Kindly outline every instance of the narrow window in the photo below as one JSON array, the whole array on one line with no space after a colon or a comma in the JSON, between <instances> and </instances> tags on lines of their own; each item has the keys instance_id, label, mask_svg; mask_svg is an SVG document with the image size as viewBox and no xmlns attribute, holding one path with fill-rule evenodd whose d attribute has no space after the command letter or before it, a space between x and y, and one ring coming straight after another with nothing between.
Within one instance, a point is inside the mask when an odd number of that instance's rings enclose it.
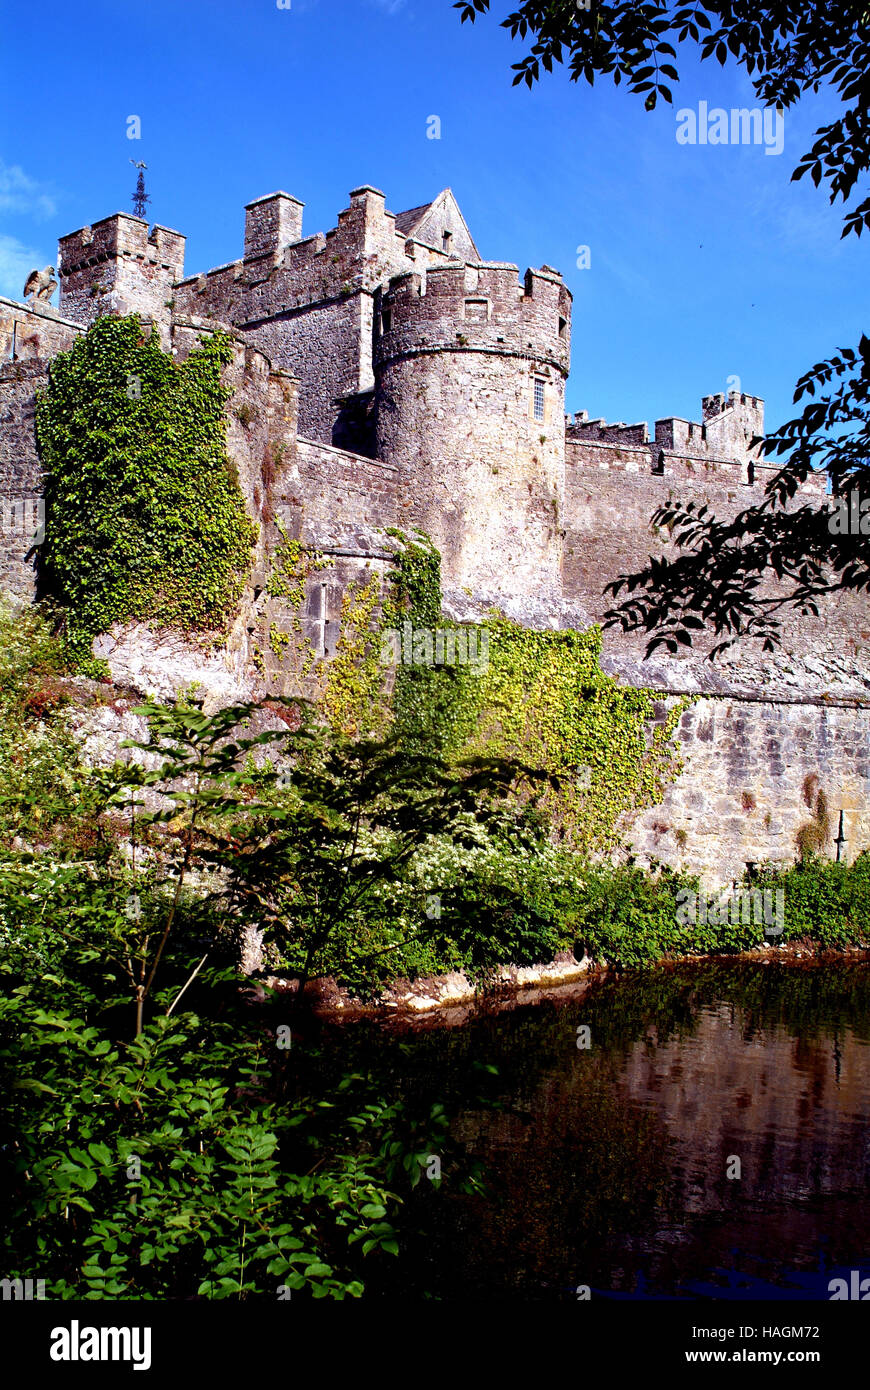
<instances>
[{"instance_id":1,"label":"narrow window","mask_svg":"<svg viewBox=\"0 0 870 1390\"><path fill-rule=\"evenodd\" d=\"M448 230L444 230L442 238L442 249L444 253L448 253L451 251L452 237L452 233Z\"/></svg>"},{"instance_id":2,"label":"narrow window","mask_svg":"<svg viewBox=\"0 0 870 1390\"><path fill-rule=\"evenodd\" d=\"M327 598L327 586L324 582L317 586L314 594L315 622L317 635L316 646L316 655L322 657L328 656L327 643L327 629L328 625L327 612L328 605Z\"/></svg>"},{"instance_id":3,"label":"narrow window","mask_svg":"<svg viewBox=\"0 0 870 1390\"><path fill-rule=\"evenodd\" d=\"M558 334L559 338L565 340L567 337L567 319L559 316L558 325Z\"/></svg>"},{"instance_id":4,"label":"narrow window","mask_svg":"<svg viewBox=\"0 0 870 1390\"><path fill-rule=\"evenodd\" d=\"M534 418L539 421L544 421L545 382L537 377L534 381L534 394L533 398Z\"/></svg>"},{"instance_id":5,"label":"narrow window","mask_svg":"<svg viewBox=\"0 0 870 1390\"><path fill-rule=\"evenodd\" d=\"M388 307L381 311L381 333L382 335L390 332L391 326L391 311Z\"/></svg>"}]
</instances>

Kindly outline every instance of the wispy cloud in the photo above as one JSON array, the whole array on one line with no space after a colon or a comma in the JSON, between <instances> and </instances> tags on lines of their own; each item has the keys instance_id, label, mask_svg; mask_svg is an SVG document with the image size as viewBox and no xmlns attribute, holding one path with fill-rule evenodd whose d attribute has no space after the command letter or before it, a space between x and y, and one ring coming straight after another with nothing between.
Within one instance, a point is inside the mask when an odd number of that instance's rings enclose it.
<instances>
[{"instance_id":1,"label":"wispy cloud","mask_svg":"<svg viewBox=\"0 0 870 1390\"><path fill-rule=\"evenodd\" d=\"M598 246L593 254L601 262L609 273L620 283L627 292L644 296L650 303L657 299L657 287L654 282L656 277L638 270L626 259L609 255Z\"/></svg>"},{"instance_id":2,"label":"wispy cloud","mask_svg":"<svg viewBox=\"0 0 870 1390\"><path fill-rule=\"evenodd\" d=\"M7 212L28 213L40 218L52 217L56 211L56 200L47 187L33 179L18 165L7 164L0 156L0 211Z\"/></svg>"},{"instance_id":3,"label":"wispy cloud","mask_svg":"<svg viewBox=\"0 0 870 1390\"><path fill-rule=\"evenodd\" d=\"M23 289L27 275L36 267L43 267L46 263L46 257L44 253L37 251L10 236L0 233L0 294L19 301L23 298Z\"/></svg>"},{"instance_id":4,"label":"wispy cloud","mask_svg":"<svg viewBox=\"0 0 870 1390\"><path fill-rule=\"evenodd\" d=\"M391 15L396 13L405 5L405 0L369 0L375 7Z\"/></svg>"}]
</instances>

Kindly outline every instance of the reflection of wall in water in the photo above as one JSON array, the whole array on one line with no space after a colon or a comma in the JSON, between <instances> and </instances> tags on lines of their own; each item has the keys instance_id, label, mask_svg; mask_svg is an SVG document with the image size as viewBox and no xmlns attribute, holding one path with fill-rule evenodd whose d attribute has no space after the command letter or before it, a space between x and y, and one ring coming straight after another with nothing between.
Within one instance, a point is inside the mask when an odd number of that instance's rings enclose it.
<instances>
[{"instance_id":1,"label":"reflection of wall in water","mask_svg":"<svg viewBox=\"0 0 870 1390\"><path fill-rule=\"evenodd\" d=\"M725 1003L701 1018L693 1036L651 1047L634 1044L620 1079L631 1099L656 1109L687 1161L684 1170L686 1212L713 1211L730 1204L728 1189L738 1183L725 1177L729 1155L741 1158L741 1198L800 1200L816 1194L845 1192L864 1186L869 1175L865 1122L870 1084L870 1047L847 1032L836 1044L831 1036L795 1037L782 1030L760 1029L754 1036L748 1033L744 1017ZM835 1049L839 1052L839 1082Z\"/></svg>"}]
</instances>

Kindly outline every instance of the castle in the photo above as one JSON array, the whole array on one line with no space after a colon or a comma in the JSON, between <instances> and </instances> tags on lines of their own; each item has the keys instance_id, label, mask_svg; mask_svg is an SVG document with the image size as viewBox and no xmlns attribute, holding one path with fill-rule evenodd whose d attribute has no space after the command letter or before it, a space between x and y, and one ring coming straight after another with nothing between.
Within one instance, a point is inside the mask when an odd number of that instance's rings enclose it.
<instances>
[{"instance_id":1,"label":"castle","mask_svg":"<svg viewBox=\"0 0 870 1390\"><path fill-rule=\"evenodd\" d=\"M261 538L243 608L227 647L226 660L241 684L252 679L252 655L270 618L265 576L279 530L321 552L331 565L310 582L304 610L305 633L319 656L332 655L346 586L389 565L386 528L426 531L442 553L445 609L461 622L496 608L526 625L555 628L599 623L612 601L603 596L604 584L669 548L669 537L650 528L651 514L672 494L708 502L717 514L732 514L760 499L773 470L752 442L763 433L763 401L738 390L703 398L700 422L663 418L653 427L564 415L572 326L572 296L558 271L483 260L451 190L402 214L388 212L383 193L367 185L353 190L332 231L304 237L301 202L280 191L247 204L242 257L205 273L184 276L184 235L120 212L59 239L59 305L0 299L0 501L6 528L0 548L0 586L28 595L33 589L33 557L15 529L12 501L39 498L42 477L33 430L34 395L46 381L50 361L102 314L136 314L182 360L205 332L230 329L234 344L226 443ZM870 613L859 595L845 595L826 603L821 621L788 620L783 654L773 662L745 642L737 660L723 667L690 657L644 661L644 640L614 631L606 635L602 665L622 681L660 691L662 711L681 692L698 696L679 726L687 768L657 811L641 818L634 843L640 857L695 864L720 881L741 871L746 861L793 858L795 836L808 816L807 779L824 788L829 808L842 810L847 857L870 844L868 744L870 705ZM811 478L796 503L820 504L825 488ZM265 675L280 688L280 660Z\"/></svg>"}]
</instances>

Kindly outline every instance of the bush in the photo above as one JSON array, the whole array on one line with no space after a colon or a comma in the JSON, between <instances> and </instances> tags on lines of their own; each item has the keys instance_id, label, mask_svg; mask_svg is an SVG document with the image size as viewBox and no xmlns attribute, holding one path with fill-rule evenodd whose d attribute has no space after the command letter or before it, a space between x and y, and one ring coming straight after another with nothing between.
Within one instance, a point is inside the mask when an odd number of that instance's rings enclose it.
<instances>
[{"instance_id":1,"label":"bush","mask_svg":"<svg viewBox=\"0 0 870 1390\"><path fill-rule=\"evenodd\" d=\"M81 767L78 742L71 731L66 717L70 696L63 678L65 662L61 645L53 636L49 616L30 607L14 606L0 598L0 843L10 844L17 836L34 845L73 838L87 821L88 811L82 802L86 771Z\"/></svg>"},{"instance_id":2,"label":"bush","mask_svg":"<svg viewBox=\"0 0 870 1390\"><path fill-rule=\"evenodd\" d=\"M851 865L810 857L787 869L764 867L759 878L763 886L784 891L786 939L808 938L822 947L839 948L870 943L870 852L864 850Z\"/></svg>"}]
</instances>

